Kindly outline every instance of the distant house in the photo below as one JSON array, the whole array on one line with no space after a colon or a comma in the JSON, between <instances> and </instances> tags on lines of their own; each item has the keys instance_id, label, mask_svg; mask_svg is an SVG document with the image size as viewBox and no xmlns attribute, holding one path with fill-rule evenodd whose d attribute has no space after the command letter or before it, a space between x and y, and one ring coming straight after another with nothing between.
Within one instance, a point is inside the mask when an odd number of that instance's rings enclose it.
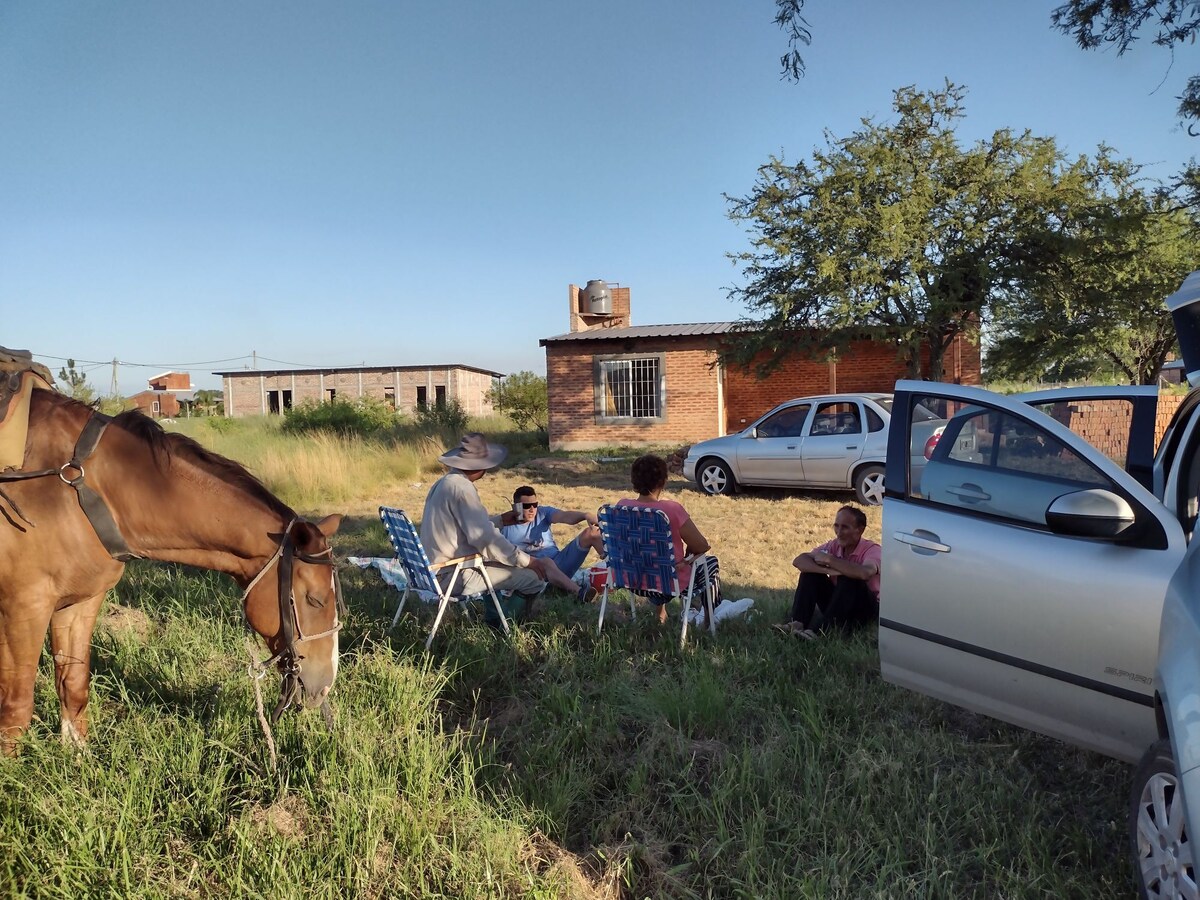
<instances>
[{"instance_id":1,"label":"distant house","mask_svg":"<svg viewBox=\"0 0 1200 900\"><path fill-rule=\"evenodd\" d=\"M428 366L394 366L322 368L275 370L241 370L212 373L222 377L225 415L232 417L279 414L306 401L322 403L340 399L371 397L388 403L400 412L413 413L418 407L431 406L457 400L468 415L488 415L494 410L485 395L504 374L462 364Z\"/></svg>"},{"instance_id":2,"label":"distant house","mask_svg":"<svg viewBox=\"0 0 1200 900\"><path fill-rule=\"evenodd\" d=\"M546 351L550 449L590 449L620 445L680 445L735 432L785 399L832 392L890 391L906 371L893 345L864 340L853 343L834 362L791 357L766 381L718 363L722 339L735 327L733 322L632 326L629 288L596 281L582 289L568 285L570 332L540 340ZM945 380L965 384L980 384L980 351L977 342L959 337L945 355Z\"/></svg>"},{"instance_id":3,"label":"distant house","mask_svg":"<svg viewBox=\"0 0 1200 900\"><path fill-rule=\"evenodd\" d=\"M153 418L169 418L179 416L194 400L194 392L189 373L183 372L166 371L148 379L148 389L126 399L144 413Z\"/></svg>"}]
</instances>

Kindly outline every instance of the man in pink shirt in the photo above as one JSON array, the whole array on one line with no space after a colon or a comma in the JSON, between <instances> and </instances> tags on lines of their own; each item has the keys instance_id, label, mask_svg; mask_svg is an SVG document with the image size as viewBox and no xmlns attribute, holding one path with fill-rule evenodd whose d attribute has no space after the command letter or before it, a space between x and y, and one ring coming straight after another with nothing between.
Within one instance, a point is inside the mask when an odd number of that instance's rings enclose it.
<instances>
[{"instance_id":1,"label":"man in pink shirt","mask_svg":"<svg viewBox=\"0 0 1200 900\"><path fill-rule=\"evenodd\" d=\"M835 628L847 633L855 628L878 620L881 558L881 545L862 538L867 522L865 512L853 506L844 506L837 513L834 523L835 539L797 557L792 563L801 573L794 596L790 622L774 626L785 633L812 640L820 632ZM822 616L815 620L818 608Z\"/></svg>"}]
</instances>

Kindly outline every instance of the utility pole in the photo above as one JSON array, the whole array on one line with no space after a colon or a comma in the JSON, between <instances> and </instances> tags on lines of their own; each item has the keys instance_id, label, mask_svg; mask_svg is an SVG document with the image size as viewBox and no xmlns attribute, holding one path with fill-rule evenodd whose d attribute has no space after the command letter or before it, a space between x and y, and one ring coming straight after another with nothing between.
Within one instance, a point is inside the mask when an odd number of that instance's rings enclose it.
<instances>
[{"instance_id":1,"label":"utility pole","mask_svg":"<svg viewBox=\"0 0 1200 900\"><path fill-rule=\"evenodd\" d=\"M252 350L252 369L257 369L257 354L256 350Z\"/></svg>"},{"instance_id":2,"label":"utility pole","mask_svg":"<svg viewBox=\"0 0 1200 900\"><path fill-rule=\"evenodd\" d=\"M114 357L112 361L112 371L110 387L110 397L116 397L119 395L118 382L118 367L119 363L118 359Z\"/></svg>"}]
</instances>

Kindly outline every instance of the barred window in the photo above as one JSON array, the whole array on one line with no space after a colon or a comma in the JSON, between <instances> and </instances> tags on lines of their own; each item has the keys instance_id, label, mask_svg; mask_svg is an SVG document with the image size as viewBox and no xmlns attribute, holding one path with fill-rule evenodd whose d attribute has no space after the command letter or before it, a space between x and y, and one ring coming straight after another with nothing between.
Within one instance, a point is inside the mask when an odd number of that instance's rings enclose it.
<instances>
[{"instance_id":1,"label":"barred window","mask_svg":"<svg viewBox=\"0 0 1200 900\"><path fill-rule=\"evenodd\" d=\"M652 357L605 359L598 360L598 414L604 418L661 418L663 413L661 374L661 356Z\"/></svg>"}]
</instances>

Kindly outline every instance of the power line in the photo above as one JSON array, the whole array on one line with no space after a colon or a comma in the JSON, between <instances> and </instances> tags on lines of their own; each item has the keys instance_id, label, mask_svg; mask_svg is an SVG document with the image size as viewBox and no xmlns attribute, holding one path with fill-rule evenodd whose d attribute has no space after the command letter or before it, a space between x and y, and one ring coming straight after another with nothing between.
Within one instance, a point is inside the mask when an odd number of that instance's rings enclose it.
<instances>
[{"instance_id":1,"label":"power line","mask_svg":"<svg viewBox=\"0 0 1200 900\"><path fill-rule=\"evenodd\" d=\"M224 359L200 361L183 363L141 363L122 360L118 360L118 364L136 367L159 368L185 368L197 366L213 365L242 360L252 358L249 354L242 356ZM31 351L33 356L65 362L71 360L77 363L103 365L110 365L114 360L88 360L75 357L64 357Z\"/></svg>"}]
</instances>

